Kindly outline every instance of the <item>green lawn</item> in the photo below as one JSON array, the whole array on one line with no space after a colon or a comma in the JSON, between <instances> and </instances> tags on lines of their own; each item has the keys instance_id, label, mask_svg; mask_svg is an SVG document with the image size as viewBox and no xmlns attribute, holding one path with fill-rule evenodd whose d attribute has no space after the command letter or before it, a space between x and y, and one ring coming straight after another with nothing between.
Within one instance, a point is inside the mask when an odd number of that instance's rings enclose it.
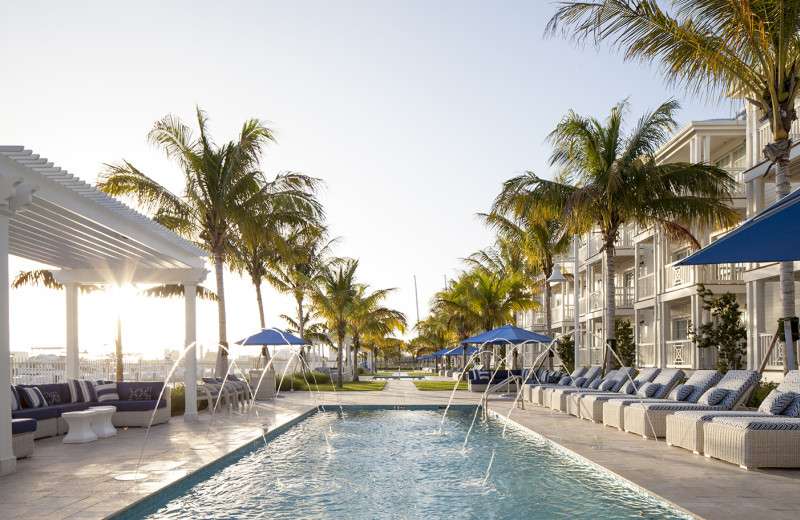
<instances>
[{"instance_id":1,"label":"green lawn","mask_svg":"<svg viewBox=\"0 0 800 520\"><path fill-rule=\"evenodd\" d=\"M413 381L414 385L421 391L426 391L439 390L437 391L447 390L452 391L456 382L442 381ZM458 390L468 390L468 382L462 381L458 383Z\"/></svg>"},{"instance_id":2,"label":"green lawn","mask_svg":"<svg viewBox=\"0 0 800 520\"><path fill-rule=\"evenodd\" d=\"M384 381L360 381L356 382L343 382L343 388L335 388L335 383L318 384L319 391L381 391L387 383ZM305 391L309 389L304 384L302 388L298 388L299 384L295 380L295 391ZM317 386L311 383L311 389L315 391L317 390ZM285 389L282 393L286 393Z\"/></svg>"},{"instance_id":3,"label":"green lawn","mask_svg":"<svg viewBox=\"0 0 800 520\"><path fill-rule=\"evenodd\" d=\"M434 375L432 374L427 374L423 372L405 372L401 371L401 376L419 376ZM397 371L392 372L379 372L373 375L382 376L397 376Z\"/></svg>"}]
</instances>

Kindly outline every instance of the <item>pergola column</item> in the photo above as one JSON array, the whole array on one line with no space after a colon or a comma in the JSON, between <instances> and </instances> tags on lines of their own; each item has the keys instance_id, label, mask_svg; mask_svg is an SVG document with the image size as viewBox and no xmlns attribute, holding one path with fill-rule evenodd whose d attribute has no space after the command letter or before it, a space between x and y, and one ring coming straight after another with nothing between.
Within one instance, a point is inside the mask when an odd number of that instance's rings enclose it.
<instances>
[{"instance_id":1,"label":"pergola column","mask_svg":"<svg viewBox=\"0 0 800 520\"><path fill-rule=\"evenodd\" d=\"M185 311L185 347L193 347L186 352L185 359L185 403L184 422L192 422L196 421L198 417L197 408L197 369L196 334L196 297L197 283L184 283Z\"/></svg>"},{"instance_id":2,"label":"pergola column","mask_svg":"<svg viewBox=\"0 0 800 520\"><path fill-rule=\"evenodd\" d=\"M66 379L79 379L80 374L79 367L79 350L78 327L78 285L74 283L65 283L66 301Z\"/></svg>"},{"instance_id":3,"label":"pergola column","mask_svg":"<svg viewBox=\"0 0 800 520\"><path fill-rule=\"evenodd\" d=\"M0 213L0 389L0 410L5 410L7 414L11 407L10 384L11 386L10 371L9 297L8 246L9 215ZM0 475L8 475L16 472L16 459L13 453L12 442L12 429L10 420L0 421Z\"/></svg>"}]
</instances>

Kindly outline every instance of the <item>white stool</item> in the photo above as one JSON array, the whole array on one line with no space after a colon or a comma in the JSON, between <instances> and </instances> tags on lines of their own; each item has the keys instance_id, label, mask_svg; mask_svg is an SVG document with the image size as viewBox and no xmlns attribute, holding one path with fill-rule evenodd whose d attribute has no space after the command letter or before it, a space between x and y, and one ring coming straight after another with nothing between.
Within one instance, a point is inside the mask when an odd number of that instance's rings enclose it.
<instances>
[{"instance_id":1,"label":"white stool","mask_svg":"<svg viewBox=\"0 0 800 520\"><path fill-rule=\"evenodd\" d=\"M97 437L91 428L91 424L92 418L96 416L97 412L89 409L84 411L66 412L62 413L62 417L68 424L68 432L62 442L65 443L85 443L97 440Z\"/></svg>"},{"instance_id":2,"label":"white stool","mask_svg":"<svg viewBox=\"0 0 800 520\"><path fill-rule=\"evenodd\" d=\"M115 406L106 405L102 406L90 407L89 410L97 413L92 419L91 424L91 429L98 438L105 438L117 435L117 431L112 422L112 417L116 410Z\"/></svg>"}]
</instances>

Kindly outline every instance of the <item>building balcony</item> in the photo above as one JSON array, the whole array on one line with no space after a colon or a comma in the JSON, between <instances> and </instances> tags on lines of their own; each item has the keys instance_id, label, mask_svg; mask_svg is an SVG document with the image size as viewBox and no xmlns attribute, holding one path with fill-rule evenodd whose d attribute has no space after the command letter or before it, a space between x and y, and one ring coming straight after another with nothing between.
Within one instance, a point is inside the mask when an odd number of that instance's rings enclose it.
<instances>
[{"instance_id":1,"label":"building balcony","mask_svg":"<svg viewBox=\"0 0 800 520\"><path fill-rule=\"evenodd\" d=\"M646 275L639 277L637 286L638 298L640 300L653 297L655 292L655 285L654 272Z\"/></svg>"},{"instance_id":2,"label":"building balcony","mask_svg":"<svg viewBox=\"0 0 800 520\"><path fill-rule=\"evenodd\" d=\"M633 287L615 287L615 300L617 308L632 308L635 300L634 289Z\"/></svg>"},{"instance_id":3,"label":"building balcony","mask_svg":"<svg viewBox=\"0 0 800 520\"><path fill-rule=\"evenodd\" d=\"M691 341L687 340L674 340L665 342L666 352L666 363L668 367L677 368L691 368L692 366L694 347Z\"/></svg>"},{"instance_id":4,"label":"building balcony","mask_svg":"<svg viewBox=\"0 0 800 520\"><path fill-rule=\"evenodd\" d=\"M570 321L574 320L574 306L570 304L553 307L552 311L553 323L556 323L564 321Z\"/></svg>"},{"instance_id":5,"label":"building balcony","mask_svg":"<svg viewBox=\"0 0 800 520\"><path fill-rule=\"evenodd\" d=\"M639 343L637 346L637 355L636 362L639 367L656 367L656 354L655 343Z\"/></svg>"}]
</instances>

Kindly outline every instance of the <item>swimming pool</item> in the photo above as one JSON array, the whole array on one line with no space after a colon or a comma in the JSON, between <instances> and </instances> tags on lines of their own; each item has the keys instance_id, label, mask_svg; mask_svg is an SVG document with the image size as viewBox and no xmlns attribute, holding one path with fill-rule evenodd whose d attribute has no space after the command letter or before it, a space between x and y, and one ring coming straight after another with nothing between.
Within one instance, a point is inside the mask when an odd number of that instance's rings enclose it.
<instances>
[{"instance_id":1,"label":"swimming pool","mask_svg":"<svg viewBox=\"0 0 800 520\"><path fill-rule=\"evenodd\" d=\"M260 518L287 519L301 518L396 519L507 519L526 518L649 519L686 518L686 515L653 498L629 488L614 477L553 448L547 442L519 428L509 426L502 440L503 421L477 419L464 454L461 449L473 418L474 409L449 411L441 434L437 434L443 411L438 409L405 410L345 409L344 415L330 411L317 413L274 437L226 467L207 475L207 479L180 490L180 496L151 503L144 512L122 517L155 519Z\"/></svg>"}]
</instances>

